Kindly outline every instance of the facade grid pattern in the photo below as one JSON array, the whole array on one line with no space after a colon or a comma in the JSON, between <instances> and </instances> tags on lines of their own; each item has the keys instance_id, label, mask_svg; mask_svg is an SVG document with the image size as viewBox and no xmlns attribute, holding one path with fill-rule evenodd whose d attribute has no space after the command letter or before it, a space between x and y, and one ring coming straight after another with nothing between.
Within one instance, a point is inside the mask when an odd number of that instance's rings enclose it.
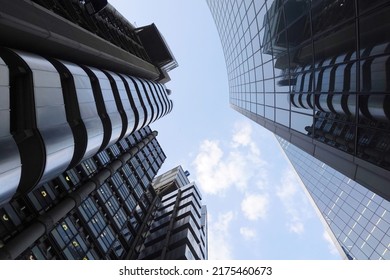
<instances>
[{"instance_id":1,"label":"facade grid pattern","mask_svg":"<svg viewBox=\"0 0 390 280\"><path fill-rule=\"evenodd\" d=\"M384 199L350 179L286 141L278 137L278 141L300 177L306 188L313 202L321 214L321 218L329 228L337 241L347 255L354 259L390 259L390 202Z\"/></svg>"},{"instance_id":2,"label":"facade grid pattern","mask_svg":"<svg viewBox=\"0 0 390 280\"><path fill-rule=\"evenodd\" d=\"M338 162L317 152L323 161L390 200L390 189L383 186L390 174L390 97L389 93L390 57L390 38L387 31L389 25L390 3L384 0L370 1L370 5L363 1L326 0L306 1L291 0L243 1L232 0L228 1L208 0L208 4L218 30L225 57L229 82L230 102L232 108L288 140L294 135L305 142L299 147L314 156L317 146L328 151L333 151L335 157L342 158ZM365 176L360 169L369 170L373 176Z\"/></svg>"}]
</instances>

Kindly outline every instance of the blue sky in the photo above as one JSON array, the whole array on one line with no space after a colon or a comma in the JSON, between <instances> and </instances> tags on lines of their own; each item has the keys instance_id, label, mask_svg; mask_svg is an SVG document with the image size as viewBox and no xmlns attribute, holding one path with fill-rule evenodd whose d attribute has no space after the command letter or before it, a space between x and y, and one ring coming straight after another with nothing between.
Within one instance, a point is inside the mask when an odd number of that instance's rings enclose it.
<instances>
[{"instance_id":1,"label":"blue sky","mask_svg":"<svg viewBox=\"0 0 390 280\"><path fill-rule=\"evenodd\" d=\"M158 140L167 156L161 172L166 171L178 165L191 172L189 179L195 182L202 192L204 202L208 208L209 236L209 259L341 259L336 251L302 189L301 183L279 146L273 134L231 109L229 105L228 92L228 83L224 58L217 31L205 0L168 0L162 1L142 0L111 0L110 2L121 14L138 27L154 23L163 35L178 61L179 67L170 72L171 80L166 86L172 90L171 98L175 104L172 113L150 126L159 132Z\"/></svg>"}]
</instances>

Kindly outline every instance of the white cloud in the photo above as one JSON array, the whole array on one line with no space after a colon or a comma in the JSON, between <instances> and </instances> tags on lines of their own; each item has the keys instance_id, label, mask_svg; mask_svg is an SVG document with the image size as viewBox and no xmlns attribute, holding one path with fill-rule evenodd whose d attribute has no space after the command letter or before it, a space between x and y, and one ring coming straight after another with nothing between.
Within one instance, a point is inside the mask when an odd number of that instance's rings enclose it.
<instances>
[{"instance_id":1,"label":"white cloud","mask_svg":"<svg viewBox=\"0 0 390 280\"><path fill-rule=\"evenodd\" d=\"M218 259L222 260L233 259L232 248L231 242L229 239L230 225L234 219L234 212L230 211L219 215L217 220L214 222L212 221L212 217L208 217L209 221L208 238L208 259L213 260L218 260Z\"/></svg>"},{"instance_id":2,"label":"white cloud","mask_svg":"<svg viewBox=\"0 0 390 280\"><path fill-rule=\"evenodd\" d=\"M233 147L246 146L250 145L253 142L251 138L252 132L252 126L247 122L236 122L234 126L234 132L232 138L232 143Z\"/></svg>"},{"instance_id":3,"label":"white cloud","mask_svg":"<svg viewBox=\"0 0 390 280\"><path fill-rule=\"evenodd\" d=\"M251 156L251 160L260 164L264 162L260 159L260 151L255 141L253 141L252 137L252 133L253 129L251 123L247 121L244 122L237 122L234 124L234 128L232 138L232 142L231 144L233 148L244 147L249 147L250 152Z\"/></svg>"},{"instance_id":4,"label":"white cloud","mask_svg":"<svg viewBox=\"0 0 390 280\"><path fill-rule=\"evenodd\" d=\"M300 182L298 177L294 171L290 169L286 169L283 173L284 174L280 181L280 185L277 189L277 195L281 201L284 207L289 220L287 223L287 227L289 231L298 234L303 234L305 231L305 222L309 216L310 210L307 203L307 199L305 194L301 190Z\"/></svg>"},{"instance_id":5,"label":"white cloud","mask_svg":"<svg viewBox=\"0 0 390 280\"><path fill-rule=\"evenodd\" d=\"M241 227L240 229L240 233L244 238L248 240L253 239L257 236L257 234L255 230L247 227Z\"/></svg>"},{"instance_id":6,"label":"white cloud","mask_svg":"<svg viewBox=\"0 0 390 280\"><path fill-rule=\"evenodd\" d=\"M196 180L203 192L210 194L216 194L221 192L234 185L240 188L245 188L247 180L245 173L245 158L238 152L232 151L223 159L224 154L218 141L204 140L200 146L200 150L194 161L196 173Z\"/></svg>"},{"instance_id":7,"label":"white cloud","mask_svg":"<svg viewBox=\"0 0 390 280\"><path fill-rule=\"evenodd\" d=\"M334 255L339 255L339 253L337 249L328 232L326 231L323 232L323 236L324 240L328 243L329 252Z\"/></svg>"},{"instance_id":8,"label":"white cloud","mask_svg":"<svg viewBox=\"0 0 390 280\"><path fill-rule=\"evenodd\" d=\"M235 187L241 191L245 191L250 181L259 182L256 184L259 188L265 185L263 182L267 181L267 173L264 167L265 163L261 158L259 149L252 139L252 128L249 122L243 123L236 123L233 132L230 145L226 145L217 140L204 140L200 145L198 153L194 159L193 164L195 171L196 181L203 192L207 194L224 194L228 188Z\"/></svg>"},{"instance_id":9,"label":"white cloud","mask_svg":"<svg viewBox=\"0 0 390 280\"><path fill-rule=\"evenodd\" d=\"M246 196L241 203L241 209L244 215L247 219L255 221L255 220L262 219L266 218L268 210L269 204L269 200L268 195L256 194L247 194Z\"/></svg>"},{"instance_id":10,"label":"white cloud","mask_svg":"<svg viewBox=\"0 0 390 280\"><path fill-rule=\"evenodd\" d=\"M304 225L302 222L298 221L294 222L291 222L289 225L289 230L294 233L298 234L302 234L305 230Z\"/></svg>"}]
</instances>

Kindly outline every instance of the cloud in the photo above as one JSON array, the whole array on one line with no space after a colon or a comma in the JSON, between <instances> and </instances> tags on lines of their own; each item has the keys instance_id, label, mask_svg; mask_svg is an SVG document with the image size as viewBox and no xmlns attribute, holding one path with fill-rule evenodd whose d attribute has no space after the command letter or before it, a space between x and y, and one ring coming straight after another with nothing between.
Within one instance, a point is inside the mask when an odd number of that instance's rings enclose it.
<instances>
[{"instance_id":1,"label":"cloud","mask_svg":"<svg viewBox=\"0 0 390 280\"><path fill-rule=\"evenodd\" d=\"M245 188L247 180L245 174L245 158L238 152L233 151L226 156L225 155L220 146L219 141L204 140L200 146L199 152L194 161L196 176L196 180L200 187L205 193L212 194L220 193L234 185L238 187ZM224 155L226 159L223 159Z\"/></svg>"},{"instance_id":2,"label":"cloud","mask_svg":"<svg viewBox=\"0 0 390 280\"><path fill-rule=\"evenodd\" d=\"M247 227L241 227L240 229L240 233L244 238L248 240L253 239L257 236L257 234L255 230Z\"/></svg>"},{"instance_id":3,"label":"cloud","mask_svg":"<svg viewBox=\"0 0 390 280\"><path fill-rule=\"evenodd\" d=\"M300 182L298 177L292 169L288 169L283 172L283 175L280 181L280 185L277 189L276 195L278 196L282 203L285 209L287 216L289 220L286 225L290 232L297 234L303 234L305 231L305 227L304 222L307 220L309 211L308 210L307 199L305 195L301 190Z\"/></svg>"},{"instance_id":4,"label":"cloud","mask_svg":"<svg viewBox=\"0 0 390 280\"><path fill-rule=\"evenodd\" d=\"M241 209L244 215L247 219L255 221L255 220L262 219L266 218L268 210L269 204L269 200L268 195L256 194L247 194L246 196L241 203Z\"/></svg>"},{"instance_id":5,"label":"cloud","mask_svg":"<svg viewBox=\"0 0 390 280\"><path fill-rule=\"evenodd\" d=\"M337 249L328 232L326 231L323 232L323 236L324 240L328 243L329 252L333 255L339 255L339 253Z\"/></svg>"},{"instance_id":6,"label":"cloud","mask_svg":"<svg viewBox=\"0 0 390 280\"><path fill-rule=\"evenodd\" d=\"M302 222L298 221L294 221L290 223L289 224L289 230L294 233L298 234L302 234L305 230L304 225Z\"/></svg>"},{"instance_id":7,"label":"cloud","mask_svg":"<svg viewBox=\"0 0 390 280\"><path fill-rule=\"evenodd\" d=\"M253 142L251 138L252 132L252 127L249 123L245 122L238 122L234 124L234 132L232 138L232 144L234 147L243 146L247 146L249 145Z\"/></svg>"},{"instance_id":8,"label":"cloud","mask_svg":"<svg viewBox=\"0 0 390 280\"><path fill-rule=\"evenodd\" d=\"M249 182L254 181L259 183L256 184L259 188L264 186L267 179L267 173L264 167L265 163L261 158L259 149L252 139L252 128L249 122L235 123L231 138L230 145L222 141L206 139L201 142L198 152L194 159L193 164L195 171L196 181L203 192L207 194L224 194L227 189L234 187L241 191L245 191Z\"/></svg>"},{"instance_id":9,"label":"cloud","mask_svg":"<svg viewBox=\"0 0 390 280\"><path fill-rule=\"evenodd\" d=\"M220 214L219 215L217 220L214 223L211 216L208 217L209 221L208 240L208 259L213 260L218 260L218 259L222 260L233 259L232 246L232 242L230 241L230 237L229 233L231 224L234 219L234 213L231 211Z\"/></svg>"},{"instance_id":10,"label":"cloud","mask_svg":"<svg viewBox=\"0 0 390 280\"><path fill-rule=\"evenodd\" d=\"M251 123L250 123L246 121L244 122L237 122L234 124L234 128L232 138L232 142L231 144L233 148L244 147L249 147L252 156L251 160L256 162L260 164L265 163L261 160L260 155L260 150L254 140L253 142L252 135L253 129Z\"/></svg>"}]
</instances>

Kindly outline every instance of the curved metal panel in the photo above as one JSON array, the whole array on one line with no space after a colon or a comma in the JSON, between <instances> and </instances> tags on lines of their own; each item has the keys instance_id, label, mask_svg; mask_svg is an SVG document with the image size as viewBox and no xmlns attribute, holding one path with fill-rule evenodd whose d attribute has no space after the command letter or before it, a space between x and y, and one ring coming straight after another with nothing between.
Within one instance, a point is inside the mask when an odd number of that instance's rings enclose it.
<instances>
[{"instance_id":1,"label":"curved metal panel","mask_svg":"<svg viewBox=\"0 0 390 280\"><path fill-rule=\"evenodd\" d=\"M106 147L110 146L119 140L122 130L123 125L121 117L118 108L116 104L115 99L111 85L107 76L101 71L97 69L92 67L88 67L96 76L99 81L99 83L104 103L106 110L107 115L111 123L111 134L110 138Z\"/></svg>"},{"instance_id":2,"label":"curved metal panel","mask_svg":"<svg viewBox=\"0 0 390 280\"><path fill-rule=\"evenodd\" d=\"M173 108L173 101L171 100L169 100L170 104L170 107L169 112L171 112Z\"/></svg>"},{"instance_id":3,"label":"curved metal panel","mask_svg":"<svg viewBox=\"0 0 390 280\"><path fill-rule=\"evenodd\" d=\"M18 148L10 132L10 103L9 80L9 73L8 68L2 59L0 57L0 121L1 119L0 128L0 205L9 201L15 193L19 184L21 177L21 160Z\"/></svg>"},{"instance_id":4,"label":"curved metal panel","mask_svg":"<svg viewBox=\"0 0 390 280\"><path fill-rule=\"evenodd\" d=\"M333 109L332 111L336 113L343 114L348 114L348 112L345 112L343 109L343 105L342 103L345 98L343 100L343 96L340 92L339 94L335 94L333 95L331 101L332 99L332 105Z\"/></svg>"},{"instance_id":5,"label":"curved metal panel","mask_svg":"<svg viewBox=\"0 0 390 280\"><path fill-rule=\"evenodd\" d=\"M151 82L150 81L151 86L154 90L156 94L156 98L158 101L159 110L159 114L157 118L158 119L162 117L165 113L167 109L166 106L167 106L163 98L161 90L157 83Z\"/></svg>"},{"instance_id":6,"label":"curved metal panel","mask_svg":"<svg viewBox=\"0 0 390 280\"><path fill-rule=\"evenodd\" d=\"M138 79L134 77L129 77L133 80L137 90L139 92L140 100L143 105L146 112L145 121L143 125L141 126L143 127L151 123L151 122L153 115L153 109L148 98L146 93L141 83Z\"/></svg>"},{"instance_id":7,"label":"curved metal panel","mask_svg":"<svg viewBox=\"0 0 390 280\"><path fill-rule=\"evenodd\" d=\"M165 116L168 112L169 106L168 95L167 95L165 87L164 88L162 84L156 83L156 87L157 87L159 91L159 95L160 95L164 105L164 109L162 113L162 116Z\"/></svg>"},{"instance_id":8,"label":"curved metal panel","mask_svg":"<svg viewBox=\"0 0 390 280\"><path fill-rule=\"evenodd\" d=\"M118 92L120 101L122 104L124 112L127 118L127 125L125 128L124 135L121 137L124 138L131 134L135 129L136 122L135 113L131 105L131 102L127 93L125 84L121 77L114 73L109 71L106 72L112 77L112 78L115 82L117 87Z\"/></svg>"},{"instance_id":9,"label":"curved metal panel","mask_svg":"<svg viewBox=\"0 0 390 280\"><path fill-rule=\"evenodd\" d=\"M371 64L370 67L370 72L371 92L386 92L388 88L389 81L388 80L388 71L386 71L388 67L388 63L390 62L390 56L385 56L378 57L373 59Z\"/></svg>"},{"instance_id":10,"label":"curved metal panel","mask_svg":"<svg viewBox=\"0 0 390 280\"><path fill-rule=\"evenodd\" d=\"M333 91L336 92L343 92L345 85L344 86L345 80L344 73L345 67L346 65L342 64L344 65L335 66L336 69L333 70L335 70L334 85Z\"/></svg>"},{"instance_id":11,"label":"curved metal panel","mask_svg":"<svg viewBox=\"0 0 390 280\"><path fill-rule=\"evenodd\" d=\"M289 98L289 101L293 107L299 108L301 106L297 105L299 104L299 94L294 92L295 93L290 94L288 100Z\"/></svg>"},{"instance_id":12,"label":"curved metal panel","mask_svg":"<svg viewBox=\"0 0 390 280\"><path fill-rule=\"evenodd\" d=\"M330 66L323 71L322 78L321 91L323 92L327 92L331 91L332 85L331 86L332 69Z\"/></svg>"},{"instance_id":13,"label":"curved metal panel","mask_svg":"<svg viewBox=\"0 0 390 280\"><path fill-rule=\"evenodd\" d=\"M172 104L170 100L165 86L161 84L158 84L158 86L159 86L161 90L162 96L164 99L166 103L166 110L164 114L165 115L169 113L172 109Z\"/></svg>"},{"instance_id":14,"label":"curved metal panel","mask_svg":"<svg viewBox=\"0 0 390 280\"><path fill-rule=\"evenodd\" d=\"M156 94L155 90L151 84L151 83L145 80L141 79L139 79L143 85L148 97L149 97L149 100L153 109L153 114L152 118L151 123L155 121L159 117L161 109L158 103Z\"/></svg>"},{"instance_id":15,"label":"curved metal panel","mask_svg":"<svg viewBox=\"0 0 390 280\"><path fill-rule=\"evenodd\" d=\"M86 150L82 159L83 160L91 157L98 152L102 144L104 135L103 125L101 120L98 114L90 80L86 72L80 67L70 62L60 61L70 72L72 74L77 96L81 118L85 126L87 134L87 145Z\"/></svg>"},{"instance_id":16,"label":"curved metal panel","mask_svg":"<svg viewBox=\"0 0 390 280\"><path fill-rule=\"evenodd\" d=\"M143 103L141 103L140 96L138 92L135 87L134 81L127 76L123 75L124 78L128 85L130 91L130 95L133 100L138 116L138 121L135 130L142 128L145 122L146 118L147 112L143 105Z\"/></svg>"},{"instance_id":17,"label":"curved metal panel","mask_svg":"<svg viewBox=\"0 0 390 280\"><path fill-rule=\"evenodd\" d=\"M356 98L357 98L356 94L349 94L346 99L346 101L343 101L341 102L344 103L346 102L346 106L348 109L347 115L356 116ZM361 111L359 109L359 115Z\"/></svg>"},{"instance_id":18,"label":"curved metal panel","mask_svg":"<svg viewBox=\"0 0 390 280\"><path fill-rule=\"evenodd\" d=\"M25 62L31 70L33 79L33 86L35 105L37 127L42 138L45 149L45 164L42 176L38 184L41 184L52 179L65 171L71 160L74 152L74 140L72 132L66 118L64 101L62 93L60 77L54 66L42 57L25 52L15 51Z\"/></svg>"},{"instance_id":19,"label":"curved metal panel","mask_svg":"<svg viewBox=\"0 0 390 280\"><path fill-rule=\"evenodd\" d=\"M155 93L155 97L158 108L158 114L156 119L157 119L161 118L166 110L166 105L163 99L160 89L157 84L153 82L149 82L150 86L154 92Z\"/></svg>"},{"instance_id":20,"label":"curved metal panel","mask_svg":"<svg viewBox=\"0 0 390 280\"><path fill-rule=\"evenodd\" d=\"M374 119L382 121L390 121L390 99L388 95L382 94L381 95L375 94L371 94L368 98L368 105L367 103L368 110L370 114Z\"/></svg>"},{"instance_id":21,"label":"curved metal panel","mask_svg":"<svg viewBox=\"0 0 390 280\"><path fill-rule=\"evenodd\" d=\"M321 111L326 112L331 112L331 110L329 106L329 97L328 93L321 93L319 96L317 106Z\"/></svg>"}]
</instances>

